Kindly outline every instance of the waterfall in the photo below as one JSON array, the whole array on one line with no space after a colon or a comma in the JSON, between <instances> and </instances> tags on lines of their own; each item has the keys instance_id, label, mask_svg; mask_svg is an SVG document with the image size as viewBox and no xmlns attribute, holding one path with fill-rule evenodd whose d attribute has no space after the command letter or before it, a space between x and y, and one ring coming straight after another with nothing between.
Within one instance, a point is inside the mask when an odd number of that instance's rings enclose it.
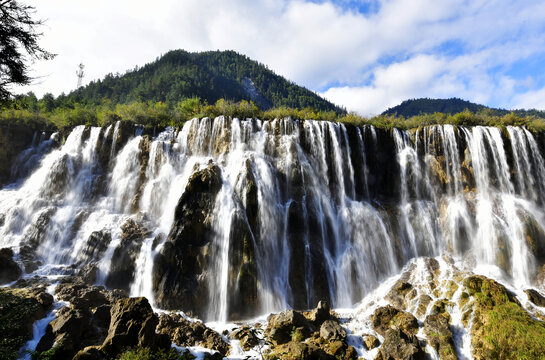
<instances>
[{"instance_id":1,"label":"waterfall","mask_svg":"<svg viewBox=\"0 0 545 360\"><path fill-rule=\"evenodd\" d=\"M204 318L223 321L292 307L309 308L325 298L335 306L350 307L414 257L446 254L474 261L477 266L499 266L508 282L521 287L534 283L538 268L545 263L544 197L545 189L545 165L540 138L523 127L494 128L435 125L411 131L377 129L370 125L356 126L309 120L278 119L270 121L217 118L191 119L180 129L168 128L152 136L141 128L117 123L106 128L77 126L60 148L51 150L57 135L47 139L36 135L32 147L20 154L13 168L18 181L0 190L0 245L17 251L30 248L41 273L70 273L69 265L94 265L98 268L97 284L113 284L111 276L126 276L126 288L132 296L147 296L155 307L176 303L175 296L157 294L167 250L184 252L188 245L195 254L191 271L174 254L169 261L178 261L180 277L196 279L191 288L204 303L189 309ZM219 168L219 187L208 203L197 199L192 208L205 220L198 228L199 238L189 238L176 215L183 210L188 189L211 164ZM178 280L168 286L181 293L185 285Z\"/></svg>"}]
</instances>

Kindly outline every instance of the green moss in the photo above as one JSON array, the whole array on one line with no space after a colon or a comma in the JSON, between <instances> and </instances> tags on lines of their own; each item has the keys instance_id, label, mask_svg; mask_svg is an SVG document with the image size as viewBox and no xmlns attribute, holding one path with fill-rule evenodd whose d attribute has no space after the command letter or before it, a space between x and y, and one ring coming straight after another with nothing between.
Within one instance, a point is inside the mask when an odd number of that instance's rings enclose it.
<instances>
[{"instance_id":1,"label":"green moss","mask_svg":"<svg viewBox=\"0 0 545 360\"><path fill-rule=\"evenodd\" d=\"M0 289L0 358L7 360L18 358L18 351L30 338L32 334L32 324L36 317L42 310L40 304L30 295L28 291L20 289Z\"/></svg>"},{"instance_id":2,"label":"green moss","mask_svg":"<svg viewBox=\"0 0 545 360\"><path fill-rule=\"evenodd\" d=\"M160 351L154 351L148 348L141 348L135 349L128 350L121 354L117 359L124 360L192 360L196 358L189 351L185 351L181 353L174 349L170 349L170 351L158 350Z\"/></svg>"},{"instance_id":3,"label":"green moss","mask_svg":"<svg viewBox=\"0 0 545 360\"><path fill-rule=\"evenodd\" d=\"M482 329L484 335L481 340L483 343L483 354L484 358L497 359L541 359L545 358L545 323L532 319L530 315L515 303L509 302L510 303L501 304L482 314L486 321Z\"/></svg>"}]
</instances>

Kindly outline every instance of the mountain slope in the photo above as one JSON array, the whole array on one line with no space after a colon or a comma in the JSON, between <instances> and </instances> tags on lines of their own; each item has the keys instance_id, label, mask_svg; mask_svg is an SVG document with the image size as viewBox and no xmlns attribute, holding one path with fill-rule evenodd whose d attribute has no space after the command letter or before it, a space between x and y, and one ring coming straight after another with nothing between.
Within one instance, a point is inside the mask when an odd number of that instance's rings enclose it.
<instances>
[{"instance_id":1,"label":"mountain slope","mask_svg":"<svg viewBox=\"0 0 545 360\"><path fill-rule=\"evenodd\" d=\"M545 117L545 112L537 110L508 110L488 107L483 105L474 103L457 98L443 99L438 99L420 98L418 99L412 99L403 101L402 103L383 112L382 115L394 115L408 117L415 116L421 114L432 114L436 112L450 114L462 112L466 109L474 113L487 110L486 111L493 115L503 116L512 112L520 116L532 116Z\"/></svg>"},{"instance_id":2,"label":"mountain slope","mask_svg":"<svg viewBox=\"0 0 545 360\"><path fill-rule=\"evenodd\" d=\"M133 101L162 101L174 104L185 98L197 96L211 104L221 98L235 101L252 100L262 109L284 106L295 108L311 107L317 110L333 110L342 112L343 110L312 92L289 81L273 72L261 64L233 51L214 51L198 53L190 53L183 50L175 50L167 53L153 62L122 75L107 75L104 79L93 82L75 92L68 95L78 101L98 104L104 99L108 99L115 103L127 103Z\"/></svg>"}]
</instances>

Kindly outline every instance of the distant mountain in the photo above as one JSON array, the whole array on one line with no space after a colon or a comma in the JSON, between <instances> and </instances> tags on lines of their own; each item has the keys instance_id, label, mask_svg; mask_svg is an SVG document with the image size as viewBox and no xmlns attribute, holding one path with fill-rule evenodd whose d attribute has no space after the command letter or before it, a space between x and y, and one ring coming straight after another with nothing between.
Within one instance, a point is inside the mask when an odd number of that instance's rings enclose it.
<instances>
[{"instance_id":1,"label":"distant mountain","mask_svg":"<svg viewBox=\"0 0 545 360\"><path fill-rule=\"evenodd\" d=\"M474 103L457 98L443 99L437 99L421 98L419 99L412 99L403 101L400 105L390 108L382 113L384 115L394 115L406 117L415 116L421 114L432 114L436 112L450 114L462 112L466 109L474 113L487 110L488 114L502 116L512 112L520 116L535 116L545 118L545 112L533 109L534 110L508 110L488 107L483 105Z\"/></svg>"},{"instance_id":2,"label":"distant mountain","mask_svg":"<svg viewBox=\"0 0 545 360\"><path fill-rule=\"evenodd\" d=\"M174 50L165 54L153 62L121 75L108 74L104 79L92 82L86 86L65 96L79 102L99 104L105 99L109 99L112 103L128 103L132 101L161 101L174 104L185 98L196 96L212 104L221 98L234 101L252 100L262 109L284 106L294 108L310 107L317 110L333 110L339 112L345 111L309 90L295 84L276 74L265 66L233 51L215 51L192 53L181 50Z\"/></svg>"}]
</instances>

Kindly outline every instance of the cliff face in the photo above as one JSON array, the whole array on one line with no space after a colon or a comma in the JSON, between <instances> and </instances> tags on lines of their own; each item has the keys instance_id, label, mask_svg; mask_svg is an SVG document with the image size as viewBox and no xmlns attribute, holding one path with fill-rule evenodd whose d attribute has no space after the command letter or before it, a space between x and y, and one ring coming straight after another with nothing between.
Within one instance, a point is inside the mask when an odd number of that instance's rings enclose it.
<instances>
[{"instance_id":1,"label":"cliff face","mask_svg":"<svg viewBox=\"0 0 545 360\"><path fill-rule=\"evenodd\" d=\"M309 308L324 299L336 307L350 307L415 257L448 255L469 260L475 266L494 266L515 285L541 285L545 276L545 231L542 225L545 218L545 161L543 155L543 137L520 128L432 126L406 131L305 120L284 119L269 121L218 118L193 119L181 129L168 129L152 138L128 123L118 123L105 128L75 127L58 150L40 152L40 145L23 151L16 168L18 176L27 180L16 189L0 191L0 234L6 246L22 249L18 255L30 269L44 263L56 272L71 264L97 270L96 282L128 291L133 296L146 296L158 307L189 311L204 319L223 320L243 318L288 308ZM41 159L38 165L27 167L27 158Z\"/></svg>"},{"instance_id":2,"label":"cliff face","mask_svg":"<svg viewBox=\"0 0 545 360\"><path fill-rule=\"evenodd\" d=\"M2 124L0 127L0 185L6 183L10 180L12 167L18 155L24 150L30 147L36 136L39 136L35 130L29 127L22 125L8 125Z\"/></svg>"}]
</instances>

